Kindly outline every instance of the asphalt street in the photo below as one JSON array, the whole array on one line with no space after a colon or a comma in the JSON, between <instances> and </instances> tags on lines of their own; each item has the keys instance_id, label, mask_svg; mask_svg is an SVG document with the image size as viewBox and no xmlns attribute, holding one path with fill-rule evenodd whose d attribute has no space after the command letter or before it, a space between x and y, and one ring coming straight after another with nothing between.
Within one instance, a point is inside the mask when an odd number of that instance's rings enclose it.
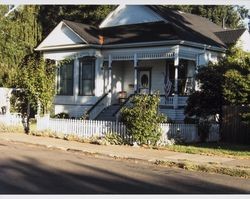
<instances>
[{"instance_id":1,"label":"asphalt street","mask_svg":"<svg viewBox=\"0 0 250 199\"><path fill-rule=\"evenodd\" d=\"M44 194L104 194L108 193L117 194L144 194L148 193L157 194L187 194L192 193L205 194L210 193L217 194L222 193L226 194L231 193L235 193L239 194L250 193L250 180L223 175L186 171L182 169L174 169L153 165L150 163L129 160L113 159L108 157L88 155L77 152L49 149L44 147L5 141L0 141L0 194L27 194L31 193Z\"/></svg>"}]
</instances>

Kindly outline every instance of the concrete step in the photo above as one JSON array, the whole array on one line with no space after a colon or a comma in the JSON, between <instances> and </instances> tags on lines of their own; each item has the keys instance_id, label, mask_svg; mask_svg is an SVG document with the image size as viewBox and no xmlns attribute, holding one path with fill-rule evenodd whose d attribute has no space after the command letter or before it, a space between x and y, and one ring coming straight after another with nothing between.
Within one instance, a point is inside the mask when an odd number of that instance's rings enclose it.
<instances>
[{"instance_id":1,"label":"concrete step","mask_svg":"<svg viewBox=\"0 0 250 199\"><path fill-rule=\"evenodd\" d=\"M112 105L108 107L103 110L96 118L96 120L110 121L114 121L116 120L116 116L115 118L114 113L116 113L116 112L120 107L120 105Z\"/></svg>"}]
</instances>

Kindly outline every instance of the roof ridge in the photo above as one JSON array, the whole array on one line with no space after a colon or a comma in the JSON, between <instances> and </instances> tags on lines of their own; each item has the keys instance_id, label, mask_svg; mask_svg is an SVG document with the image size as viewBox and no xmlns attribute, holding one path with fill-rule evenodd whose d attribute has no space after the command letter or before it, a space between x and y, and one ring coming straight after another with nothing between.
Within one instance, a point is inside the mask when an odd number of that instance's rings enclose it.
<instances>
[{"instance_id":1,"label":"roof ridge","mask_svg":"<svg viewBox=\"0 0 250 199\"><path fill-rule=\"evenodd\" d=\"M62 21L67 23L68 22L78 24L84 25L85 26L94 27L98 29L98 26L92 25L93 24L88 24L80 22L74 21L63 19Z\"/></svg>"},{"instance_id":2,"label":"roof ridge","mask_svg":"<svg viewBox=\"0 0 250 199\"><path fill-rule=\"evenodd\" d=\"M129 27L130 25L130 27L134 26L143 25L158 24L166 24L166 22L164 21L155 21L151 22L147 22L132 24L126 24L120 25L109 27L98 28L101 30L110 29L121 27L121 28L124 27Z\"/></svg>"}]
</instances>

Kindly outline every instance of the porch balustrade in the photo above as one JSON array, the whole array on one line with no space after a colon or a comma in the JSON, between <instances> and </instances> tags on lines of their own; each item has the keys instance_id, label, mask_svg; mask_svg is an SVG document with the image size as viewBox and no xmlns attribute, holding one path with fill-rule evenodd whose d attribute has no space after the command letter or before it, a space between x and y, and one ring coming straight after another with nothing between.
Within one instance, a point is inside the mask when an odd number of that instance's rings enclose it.
<instances>
[{"instance_id":1,"label":"porch balustrade","mask_svg":"<svg viewBox=\"0 0 250 199\"><path fill-rule=\"evenodd\" d=\"M166 97L162 95L160 98L160 105L173 106L174 106L174 97L170 97L164 98ZM177 100L178 104L176 105L181 106L186 106L187 104L186 102L188 97L184 96L178 96L178 102Z\"/></svg>"}]
</instances>

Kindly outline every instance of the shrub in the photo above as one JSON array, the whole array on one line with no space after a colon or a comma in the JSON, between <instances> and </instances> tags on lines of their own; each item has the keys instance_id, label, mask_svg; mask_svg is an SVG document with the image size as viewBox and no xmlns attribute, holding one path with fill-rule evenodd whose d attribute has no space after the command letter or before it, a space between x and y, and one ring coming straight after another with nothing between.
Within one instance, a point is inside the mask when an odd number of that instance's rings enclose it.
<instances>
[{"instance_id":1,"label":"shrub","mask_svg":"<svg viewBox=\"0 0 250 199\"><path fill-rule=\"evenodd\" d=\"M104 140L111 145L122 145L124 143L122 137L115 133L110 132L112 133L109 133L105 134Z\"/></svg>"},{"instance_id":2,"label":"shrub","mask_svg":"<svg viewBox=\"0 0 250 199\"><path fill-rule=\"evenodd\" d=\"M68 113L62 112L63 113L59 113L55 115L54 114L54 118L67 119L69 119L70 118Z\"/></svg>"},{"instance_id":3,"label":"shrub","mask_svg":"<svg viewBox=\"0 0 250 199\"><path fill-rule=\"evenodd\" d=\"M199 119L198 118L186 117L185 116L184 123L187 124L197 124Z\"/></svg>"},{"instance_id":4,"label":"shrub","mask_svg":"<svg viewBox=\"0 0 250 199\"><path fill-rule=\"evenodd\" d=\"M247 124L250 124L250 113L244 113L240 114L242 121Z\"/></svg>"},{"instance_id":5,"label":"shrub","mask_svg":"<svg viewBox=\"0 0 250 199\"><path fill-rule=\"evenodd\" d=\"M132 105L131 107L126 107L122 108L121 113L121 118L126 126L128 132L138 144L156 145L157 142L160 138L162 133L161 131L160 124L166 120L165 115L158 113L158 108L160 100L159 95L155 94L153 95L143 94L141 95L137 95L133 97L131 101Z\"/></svg>"}]
</instances>

